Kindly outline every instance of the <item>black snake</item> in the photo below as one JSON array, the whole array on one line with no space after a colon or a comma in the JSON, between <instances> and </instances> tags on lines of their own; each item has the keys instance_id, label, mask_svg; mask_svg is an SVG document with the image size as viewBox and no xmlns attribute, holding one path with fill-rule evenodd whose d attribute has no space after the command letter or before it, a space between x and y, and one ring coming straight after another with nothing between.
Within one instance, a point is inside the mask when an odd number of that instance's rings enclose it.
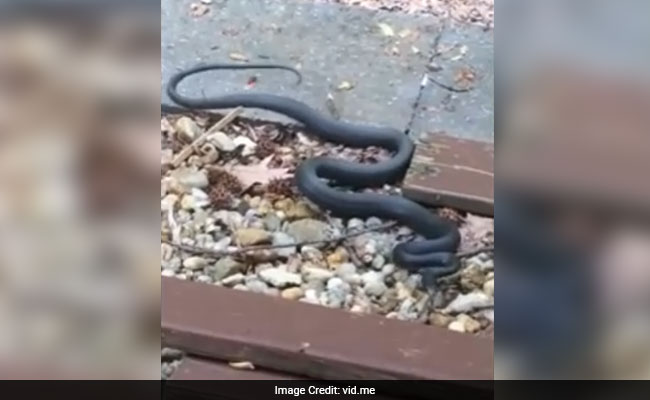
<instances>
[{"instance_id":1,"label":"black snake","mask_svg":"<svg viewBox=\"0 0 650 400\"><path fill-rule=\"evenodd\" d=\"M393 251L393 261L401 267L422 272L427 280L455 272L459 266L455 254L461 237L455 225L435 215L421 205L400 196L371 193L361 193L338 190L332 186L340 186L356 189L367 187L376 187L399 181L405 173L414 151L414 143L405 133L393 128L360 125L339 121L325 116L303 103L290 98L272 94L254 93L231 94L208 98L192 98L179 94L177 88L180 82L188 76L211 70L238 69L281 69L296 73L300 83L301 75L297 70L287 66L271 64L242 65L224 64L210 64L198 66L178 72L170 78L167 88L167 94L176 104L188 109L218 109L244 107L268 110L287 116L303 124L307 130L324 140L357 148L376 146L392 152L393 156L387 160L372 164L362 164L344 160L322 157L309 159L300 164L296 172L296 184L300 191L311 201L336 216L343 217L368 217L373 216L396 221L409 227L416 233L422 236L424 240L398 244Z\"/></svg>"}]
</instances>

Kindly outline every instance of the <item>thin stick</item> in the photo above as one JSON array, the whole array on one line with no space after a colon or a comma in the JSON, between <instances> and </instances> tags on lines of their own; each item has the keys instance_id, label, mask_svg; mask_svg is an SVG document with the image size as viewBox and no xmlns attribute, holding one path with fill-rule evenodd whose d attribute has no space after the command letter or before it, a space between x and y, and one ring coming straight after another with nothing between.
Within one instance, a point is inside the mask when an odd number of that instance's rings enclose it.
<instances>
[{"instance_id":1,"label":"thin stick","mask_svg":"<svg viewBox=\"0 0 650 400\"><path fill-rule=\"evenodd\" d=\"M484 246L486 247L481 247L476 249L464 252L457 253L457 258L469 258L477 255L483 253L491 253L495 251L495 250L494 246Z\"/></svg>"},{"instance_id":2,"label":"thin stick","mask_svg":"<svg viewBox=\"0 0 650 400\"><path fill-rule=\"evenodd\" d=\"M205 141L209 133L224 129L229 124L243 111L243 107L238 107L230 112L219 121L209 130L205 132L196 139L189 145L182 149L172 161L172 165L176 168L193 153L198 150L199 146Z\"/></svg>"},{"instance_id":3,"label":"thin stick","mask_svg":"<svg viewBox=\"0 0 650 400\"><path fill-rule=\"evenodd\" d=\"M361 235L370 232L388 229L396 225L396 222L390 222L378 226L350 233L330 239L320 240L306 241L294 243L277 245L264 245L250 246L228 251L229 250L220 251L188 245L181 244L166 240L162 240L162 242L187 252L190 253L208 255L215 257L220 257L239 254L256 251L293 247L319 244L340 242L349 238Z\"/></svg>"}]
</instances>

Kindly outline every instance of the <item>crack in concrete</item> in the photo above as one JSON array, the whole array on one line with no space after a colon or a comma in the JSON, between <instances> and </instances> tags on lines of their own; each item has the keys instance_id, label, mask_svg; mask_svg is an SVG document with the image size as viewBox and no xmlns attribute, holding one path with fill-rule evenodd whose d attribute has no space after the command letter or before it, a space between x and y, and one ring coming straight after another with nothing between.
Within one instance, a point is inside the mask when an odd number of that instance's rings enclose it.
<instances>
[{"instance_id":1,"label":"crack in concrete","mask_svg":"<svg viewBox=\"0 0 650 400\"><path fill-rule=\"evenodd\" d=\"M409 136L417 115L417 113L422 97L430 79L427 71L429 67L437 57L441 55L439 48L440 42L447 25L443 22L443 24L437 33L429 50L429 56L423 72L422 79L421 79L415 101L413 102L410 116L405 128L405 134Z\"/></svg>"}]
</instances>

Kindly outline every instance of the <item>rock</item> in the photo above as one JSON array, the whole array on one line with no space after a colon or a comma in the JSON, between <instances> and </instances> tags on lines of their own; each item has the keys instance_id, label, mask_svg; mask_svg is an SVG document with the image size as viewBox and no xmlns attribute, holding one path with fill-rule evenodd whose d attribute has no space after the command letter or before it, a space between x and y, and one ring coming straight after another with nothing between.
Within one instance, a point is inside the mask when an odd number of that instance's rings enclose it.
<instances>
[{"instance_id":1,"label":"rock","mask_svg":"<svg viewBox=\"0 0 650 400\"><path fill-rule=\"evenodd\" d=\"M238 229L243 225L244 217L240 214L234 211L223 210L219 210L213 214L214 219L220 222L228 227L232 230Z\"/></svg>"},{"instance_id":2,"label":"rock","mask_svg":"<svg viewBox=\"0 0 650 400\"><path fill-rule=\"evenodd\" d=\"M245 287L250 291L254 293L265 293L268 289L268 287L266 283L258 279L253 279L251 280L250 280L245 283Z\"/></svg>"},{"instance_id":3,"label":"rock","mask_svg":"<svg viewBox=\"0 0 650 400\"><path fill-rule=\"evenodd\" d=\"M203 171L199 171L193 168L180 168L173 171L171 175L176 180L183 185L189 189L194 188L206 188L209 184L207 174Z\"/></svg>"},{"instance_id":4,"label":"rock","mask_svg":"<svg viewBox=\"0 0 650 400\"><path fill-rule=\"evenodd\" d=\"M217 149L223 152L232 152L237 146L231 138L224 133L220 131L216 131L208 134L207 136L207 140L214 144Z\"/></svg>"},{"instance_id":5,"label":"rock","mask_svg":"<svg viewBox=\"0 0 650 400\"><path fill-rule=\"evenodd\" d=\"M161 276L166 277L173 277L175 276L175 272L173 270L169 269L163 269L161 272Z\"/></svg>"},{"instance_id":6,"label":"rock","mask_svg":"<svg viewBox=\"0 0 650 400\"><path fill-rule=\"evenodd\" d=\"M448 329L452 331L463 333L465 333L466 332L464 324L460 321L453 321L448 325Z\"/></svg>"},{"instance_id":7,"label":"rock","mask_svg":"<svg viewBox=\"0 0 650 400\"><path fill-rule=\"evenodd\" d=\"M492 309L488 310L484 310L479 313L480 316L493 323L494 323L494 310Z\"/></svg>"},{"instance_id":8,"label":"rock","mask_svg":"<svg viewBox=\"0 0 650 400\"><path fill-rule=\"evenodd\" d=\"M462 287L469 291L482 288L483 285L486 280L484 272L475 264L471 264L466 268L460 271L460 283Z\"/></svg>"},{"instance_id":9,"label":"rock","mask_svg":"<svg viewBox=\"0 0 650 400\"><path fill-rule=\"evenodd\" d=\"M398 319L403 320L413 320L418 317L417 313L415 309L416 302L414 298L411 297L404 299L400 305L398 311L397 309L398 315Z\"/></svg>"},{"instance_id":10,"label":"rock","mask_svg":"<svg viewBox=\"0 0 650 400\"><path fill-rule=\"evenodd\" d=\"M293 237L297 242L312 241L320 241L328 239L329 226L325 222L307 218L308 219L303 219L290 223L287 228L287 233Z\"/></svg>"},{"instance_id":11,"label":"rock","mask_svg":"<svg viewBox=\"0 0 650 400\"><path fill-rule=\"evenodd\" d=\"M373 229L378 227L382 225L383 224L382 220L376 217L371 217L367 219L365 225L367 228L371 228Z\"/></svg>"},{"instance_id":12,"label":"rock","mask_svg":"<svg viewBox=\"0 0 650 400\"><path fill-rule=\"evenodd\" d=\"M448 329L459 332L475 333L481 329L481 324L469 316L465 314L460 314L454 321L449 324Z\"/></svg>"},{"instance_id":13,"label":"rock","mask_svg":"<svg viewBox=\"0 0 650 400\"><path fill-rule=\"evenodd\" d=\"M309 282L316 281L325 281L330 279L334 277L334 273L330 270L313 266L303 266L302 271L305 281ZM313 265L312 263L308 265Z\"/></svg>"},{"instance_id":14,"label":"rock","mask_svg":"<svg viewBox=\"0 0 650 400\"><path fill-rule=\"evenodd\" d=\"M481 292L477 291L466 294L461 294L456 297L444 310L445 313L467 313L476 310L493 306L493 300L489 296Z\"/></svg>"},{"instance_id":15,"label":"rock","mask_svg":"<svg viewBox=\"0 0 650 400\"><path fill-rule=\"evenodd\" d=\"M182 262L180 258L176 256L167 261L163 261L161 264L163 269L172 271L177 272L181 269Z\"/></svg>"},{"instance_id":16,"label":"rock","mask_svg":"<svg viewBox=\"0 0 650 400\"><path fill-rule=\"evenodd\" d=\"M224 286L232 287L243 283L245 280L245 276L241 273L236 273L232 275L222 279L221 282Z\"/></svg>"},{"instance_id":17,"label":"rock","mask_svg":"<svg viewBox=\"0 0 650 400\"><path fill-rule=\"evenodd\" d=\"M302 278L299 274L293 273L288 272L278 268L270 268L264 270L259 273L260 278L267 283L275 287L280 288L284 288L288 286L299 286L302 282Z\"/></svg>"},{"instance_id":18,"label":"rock","mask_svg":"<svg viewBox=\"0 0 650 400\"><path fill-rule=\"evenodd\" d=\"M299 287L291 287L293 288L288 288L283 290L281 293L281 297L285 299L292 300L297 300L301 298L304 294L303 290Z\"/></svg>"},{"instance_id":19,"label":"rock","mask_svg":"<svg viewBox=\"0 0 650 400\"><path fill-rule=\"evenodd\" d=\"M264 294L272 296L280 296L281 293L279 289L272 287L270 288L268 288L264 293Z\"/></svg>"},{"instance_id":20,"label":"rock","mask_svg":"<svg viewBox=\"0 0 650 400\"><path fill-rule=\"evenodd\" d=\"M161 349L161 359L167 360L178 359L182 357L184 353L180 350L165 347Z\"/></svg>"},{"instance_id":21,"label":"rock","mask_svg":"<svg viewBox=\"0 0 650 400\"><path fill-rule=\"evenodd\" d=\"M315 289L307 289L304 294L304 297L299 301L301 301L312 304L320 304L318 293Z\"/></svg>"},{"instance_id":22,"label":"rock","mask_svg":"<svg viewBox=\"0 0 650 400\"><path fill-rule=\"evenodd\" d=\"M316 248L312 246L303 246L301 249L301 254L305 260L309 261L314 263L321 264L324 262L322 252Z\"/></svg>"},{"instance_id":23,"label":"rock","mask_svg":"<svg viewBox=\"0 0 650 400\"><path fill-rule=\"evenodd\" d=\"M235 231L234 236L237 243L241 246L248 246L271 242L272 236L270 233L264 230L255 228L241 228Z\"/></svg>"},{"instance_id":24,"label":"rock","mask_svg":"<svg viewBox=\"0 0 650 400\"><path fill-rule=\"evenodd\" d=\"M364 221L358 218L353 218L349 220L347 225L347 229L352 231L356 231L364 229L365 227Z\"/></svg>"},{"instance_id":25,"label":"rock","mask_svg":"<svg viewBox=\"0 0 650 400\"><path fill-rule=\"evenodd\" d=\"M327 293L328 301L327 305L331 307L337 308L341 308L344 304L346 300L348 294L350 293L351 289L350 285L341 279L337 277L333 277L328 281L327 286Z\"/></svg>"},{"instance_id":26,"label":"rock","mask_svg":"<svg viewBox=\"0 0 650 400\"><path fill-rule=\"evenodd\" d=\"M352 263L343 263L338 266L336 270L336 274L343 279L347 281L350 278L354 276L358 276L357 271L357 267Z\"/></svg>"},{"instance_id":27,"label":"rock","mask_svg":"<svg viewBox=\"0 0 650 400\"><path fill-rule=\"evenodd\" d=\"M213 244L212 249L215 251L223 251L227 250L230 245L232 241L232 239L228 236L226 236L215 243Z\"/></svg>"},{"instance_id":28,"label":"rock","mask_svg":"<svg viewBox=\"0 0 650 400\"><path fill-rule=\"evenodd\" d=\"M276 231L280 229L282 221L275 215L273 214L269 214L265 216L263 220L264 226L268 231Z\"/></svg>"},{"instance_id":29,"label":"rock","mask_svg":"<svg viewBox=\"0 0 650 400\"><path fill-rule=\"evenodd\" d=\"M208 272L214 281L220 281L227 277L237 273L242 272L244 265L230 257L227 256L220 259L212 266L208 268Z\"/></svg>"},{"instance_id":30,"label":"rock","mask_svg":"<svg viewBox=\"0 0 650 400\"><path fill-rule=\"evenodd\" d=\"M202 257L197 256L193 256L188 258L183 261L183 267L190 270L199 270L205 268L207 265L207 260Z\"/></svg>"},{"instance_id":31,"label":"rock","mask_svg":"<svg viewBox=\"0 0 650 400\"><path fill-rule=\"evenodd\" d=\"M254 154L256 150L257 144L249 138L245 136L238 136L232 140L236 147L243 147L241 154L244 158Z\"/></svg>"},{"instance_id":32,"label":"rock","mask_svg":"<svg viewBox=\"0 0 650 400\"><path fill-rule=\"evenodd\" d=\"M210 202L208 195L204 192L197 188L193 188L191 194L187 194L182 197L181 202L181 208L188 211L208 206Z\"/></svg>"},{"instance_id":33,"label":"rock","mask_svg":"<svg viewBox=\"0 0 650 400\"><path fill-rule=\"evenodd\" d=\"M326 258L327 263L330 268L335 269L339 265L348 261L349 259L349 255L346 249L342 247L338 247L333 253L329 254Z\"/></svg>"},{"instance_id":34,"label":"rock","mask_svg":"<svg viewBox=\"0 0 650 400\"><path fill-rule=\"evenodd\" d=\"M381 255L377 255L372 261L371 263L371 267L376 270L382 270L382 269L386 262L385 258Z\"/></svg>"},{"instance_id":35,"label":"rock","mask_svg":"<svg viewBox=\"0 0 650 400\"><path fill-rule=\"evenodd\" d=\"M212 283L212 279L209 276L205 275L200 275L194 280L201 283Z\"/></svg>"},{"instance_id":36,"label":"rock","mask_svg":"<svg viewBox=\"0 0 650 400\"><path fill-rule=\"evenodd\" d=\"M367 295L372 296L378 297L382 296L385 292L387 288L384 282L384 278L382 274L378 272L374 271L368 271L361 276L361 279L364 285L364 291Z\"/></svg>"},{"instance_id":37,"label":"rock","mask_svg":"<svg viewBox=\"0 0 650 400\"><path fill-rule=\"evenodd\" d=\"M285 214L288 219L293 220L308 218L312 217L314 214L309 206L304 202L299 202L295 203L292 203L292 205L284 210Z\"/></svg>"},{"instance_id":38,"label":"rock","mask_svg":"<svg viewBox=\"0 0 650 400\"><path fill-rule=\"evenodd\" d=\"M232 289L236 290L245 291L249 291L249 289L246 285L242 284L238 284L232 287L234 288Z\"/></svg>"},{"instance_id":39,"label":"rock","mask_svg":"<svg viewBox=\"0 0 650 400\"><path fill-rule=\"evenodd\" d=\"M161 243L161 262L171 260L172 257L174 252L174 248L170 245L166 243Z\"/></svg>"},{"instance_id":40,"label":"rock","mask_svg":"<svg viewBox=\"0 0 650 400\"><path fill-rule=\"evenodd\" d=\"M161 152L161 165L164 165L171 164L173 160L173 153L172 149L162 149Z\"/></svg>"},{"instance_id":41,"label":"rock","mask_svg":"<svg viewBox=\"0 0 650 400\"><path fill-rule=\"evenodd\" d=\"M189 117L183 116L176 121L175 126L176 134L178 138L186 143L190 143L200 136L202 132L201 128Z\"/></svg>"},{"instance_id":42,"label":"rock","mask_svg":"<svg viewBox=\"0 0 650 400\"><path fill-rule=\"evenodd\" d=\"M168 212L171 210L173 210L175 206L178 202L178 196L174 194L168 194L168 195L164 197L161 201L161 211Z\"/></svg>"},{"instance_id":43,"label":"rock","mask_svg":"<svg viewBox=\"0 0 650 400\"><path fill-rule=\"evenodd\" d=\"M395 287L396 292L398 300L404 300L404 299L412 297L413 290L406 285L402 282L396 282Z\"/></svg>"},{"instance_id":44,"label":"rock","mask_svg":"<svg viewBox=\"0 0 650 400\"><path fill-rule=\"evenodd\" d=\"M291 244L296 242L292 237L285 233L281 232L274 232L272 235L272 244L277 246L278 245L286 245ZM273 249L279 256L284 257L289 257L297 252L296 247L285 247L281 248Z\"/></svg>"},{"instance_id":45,"label":"rock","mask_svg":"<svg viewBox=\"0 0 650 400\"><path fill-rule=\"evenodd\" d=\"M453 317L443 314L434 312L430 314L428 320L430 325L432 325L440 327L447 327L454 319Z\"/></svg>"},{"instance_id":46,"label":"rock","mask_svg":"<svg viewBox=\"0 0 650 400\"><path fill-rule=\"evenodd\" d=\"M396 268L394 264L385 264L382 268L382 272L381 270L382 275L387 276L388 276L394 273Z\"/></svg>"},{"instance_id":47,"label":"rock","mask_svg":"<svg viewBox=\"0 0 650 400\"><path fill-rule=\"evenodd\" d=\"M494 297L494 279L492 279L485 282L485 284L483 286L483 292L489 296L492 297Z\"/></svg>"}]
</instances>

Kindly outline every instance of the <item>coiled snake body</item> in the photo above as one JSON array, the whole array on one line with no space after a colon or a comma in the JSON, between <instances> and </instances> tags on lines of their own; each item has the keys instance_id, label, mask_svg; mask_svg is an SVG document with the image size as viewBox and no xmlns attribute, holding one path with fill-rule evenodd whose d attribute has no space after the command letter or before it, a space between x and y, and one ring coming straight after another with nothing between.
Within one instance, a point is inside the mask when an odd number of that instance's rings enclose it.
<instances>
[{"instance_id":1,"label":"coiled snake body","mask_svg":"<svg viewBox=\"0 0 650 400\"><path fill-rule=\"evenodd\" d=\"M177 104L188 109L216 109L242 107L263 109L285 115L303 124L308 131L327 141L358 148L373 146L383 148L393 153L392 158L373 164L361 164L344 160L321 157L309 159L300 164L296 172L296 184L300 191L315 204L339 217L368 217L373 216L396 221L409 227L416 233L423 236L425 240L398 244L393 251L393 260L398 266L411 270L421 270L429 279L455 272L457 268L455 252L461 238L455 226L449 222L440 218L418 204L399 196L370 193L357 193L338 190L332 186L341 186L353 188L374 187L399 181L405 173L414 151L414 144L408 136L396 129L353 124L332 119L325 116L303 103L286 97L271 94L253 93L232 94L209 98L192 98L179 94L177 87L182 80L191 75L211 70L236 69L282 69L295 73L300 79L302 75L297 70L283 65L265 64L251 65L212 64L199 66L181 71L172 76L167 87L168 96Z\"/></svg>"}]
</instances>

